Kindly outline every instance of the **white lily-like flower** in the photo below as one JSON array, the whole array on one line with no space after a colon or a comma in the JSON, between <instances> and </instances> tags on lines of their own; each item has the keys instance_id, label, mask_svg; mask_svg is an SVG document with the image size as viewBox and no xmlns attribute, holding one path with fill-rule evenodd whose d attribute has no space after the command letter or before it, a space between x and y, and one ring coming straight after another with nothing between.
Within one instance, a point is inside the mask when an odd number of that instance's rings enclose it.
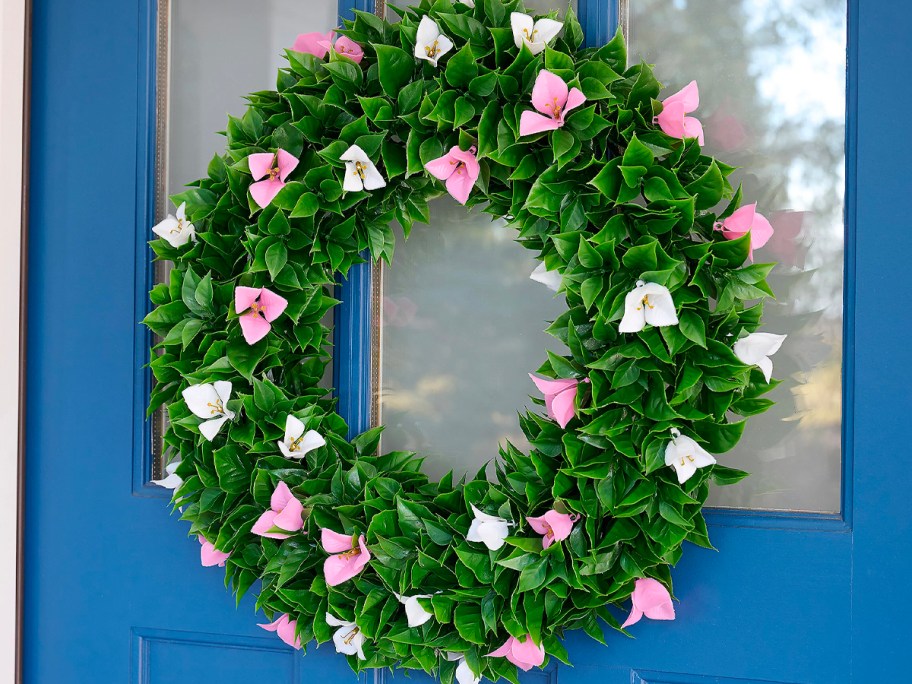
<instances>
[{"instance_id":1,"label":"white lily-like flower","mask_svg":"<svg viewBox=\"0 0 912 684\"><path fill-rule=\"evenodd\" d=\"M436 67L440 58L454 47L453 43L446 35L442 34L437 23L425 14L419 23L414 54L416 58L425 60L430 62Z\"/></svg>"},{"instance_id":2,"label":"white lily-like flower","mask_svg":"<svg viewBox=\"0 0 912 684\"><path fill-rule=\"evenodd\" d=\"M639 332L644 329L645 325L662 326L677 325L678 321L672 296L666 287L658 284L638 280L635 289L626 295L624 307L625 311L618 330L623 333Z\"/></svg>"},{"instance_id":3,"label":"white lily-like flower","mask_svg":"<svg viewBox=\"0 0 912 684\"><path fill-rule=\"evenodd\" d=\"M519 49L525 43L534 56L544 51L548 43L554 39L563 27L562 23L551 19L545 18L535 21L532 16L514 11L511 15L511 23L515 45Z\"/></svg>"},{"instance_id":4,"label":"white lily-like flower","mask_svg":"<svg viewBox=\"0 0 912 684\"><path fill-rule=\"evenodd\" d=\"M166 240L172 247L177 248L183 246L191 239L195 239L195 230L193 224L188 221L186 217L186 202L182 202L175 215L168 214L164 220L157 224L152 229L153 233Z\"/></svg>"},{"instance_id":5,"label":"white lily-like flower","mask_svg":"<svg viewBox=\"0 0 912 684\"><path fill-rule=\"evenodd\" d=\"M189 409L200 418L208 419L199 425L200 432L209 442L213 439L226 421L235 418L235 413L227 409L232 387L232 383L228 381L216 381L216 382L190 386L182 391L182 395Z\"/></svg>"},{"instance_id":6,"label":"white lily-like flower","mask_svg":"<svg viewBox=\"0 0 912 684\"><path fill-rule=\"evenodd\" d=\"M474 0L459 0L460 3L465 5L471 8L475 8L475 4Z\"/></svg>"},{"instance_id":7,"label":"white lily-like flower","mask_svg":"<svg viewBox=\"0 0 912 684\"><path fill-rule=\"evenodd\" d=\"M375 190L386 186L386 182L373 163L362 149L358 145L353 145L339 158L346 163L345 177L343 184L343 189L348 192L354 192L364 190Z\"/></svg>"},{"instance_id":8,"label":"white lily-like flower","mask_svg":"<svg viewBox=\"0 0 912 684\"><path fill-rule=\"evenodd\" d=\"M472 542L482 542L491 550L496 550L502 547L505 539L509 533L509 527L513 524L505 519L481 512L472 504L471 508L475 517L470 526L466 539Z\"/></svg>"},{"instance_id":9,"label":"white lily-like flower","mask_svg":"<svg viewBox=\"0 0 912 684\"><path fill-rule=\"evenodd\" d=\"M549 271L543 262L534 269L529 278L544 285L556 293L562 282L562 276L558 271L554 270Z\"/></svg>"},{"instance_id":10,"label":"white lily-like flower","mask_svg":"<svg viewBox=\"0 0 912 684\"><path fill-rule=\"evenodd\" d=\"M733 350L736 356L745 364L759 366L768 384L771 380L773 365L769 358L779 350L787 335L780 335L768 333L752 333L736 341Z\"/></svg>"},{"instance_id":11,"label":"white lily-like flower","mask_svg":"<svg viewBox=\"0 0 912 684\"><path fill-rule=\"evenodd\" d=\"M284 439L276 443L285 458L296 459L301 459L308 453L326 444L325 438L314 430L305 431L304 422L289 413L286 420Z\"/></svg>"},{"instance_id":12,"label":"white lily-like flower","mask_svg":"<svg viewBox=\"0 0 912 684\"><path fill-rule=\"evenodd\" d=\"M456 681L460 684L479 684L481 681L481 677L474 674L467 664L464 654L455 652L446 652L445 656L448 661L458 661L458 665L455 674Z\"/></svg>"},{"instance_id":13,"label":"white lily-like flower","mask_svg":"<svg viewBox=\"0 0 912 684\"><path fill-rule=\"evenodd\" d=\"M418 599L425 598L431 598L433 595L427 594L409 596L393 593L396 597L405 607L408 625L410 628L420 626L424 624L435 615L422 607Z\"/></svg>"},{"instance_id":14,"label":"white lily-like flower","mask_svg":"<svg viewBox=\"0 0 912 684\"><path fill-rule=\"evenodd\" d=\"M175 472L181 462L180 458L169 463L165 469L166 475L163 479L151 480L152 484L168 489L175 490L181 485L183 481Z\"/></svg>"},{"instance_id":15,"label":"white lily-like flower","mask_svg":"<svg viewBox=\"0 0 912 684\"><path fill-rule=\"evenodd\" d=\"M363 650L363 644L365 640L364 634L356 624L339 619L326 612L326 619L327 624L334 627L338 627L333 636L333 641L337 652L346 655L357 655L360 660L367 660Z\"/></svg>"},{"instance_id":16,"label":"white lily-like flower","mask_svg":"<svg viewBox=\"0 0 912 684\"><path fill-rule=\"evenodd\" d=\"M665 455L665 465L674 467L680 484L684 483L695 474L698 468L716 464L716 459L702 448L691 438L681 434L679 430L671 429L673 440L666 446Z\"/></svg>"}]
</instances>

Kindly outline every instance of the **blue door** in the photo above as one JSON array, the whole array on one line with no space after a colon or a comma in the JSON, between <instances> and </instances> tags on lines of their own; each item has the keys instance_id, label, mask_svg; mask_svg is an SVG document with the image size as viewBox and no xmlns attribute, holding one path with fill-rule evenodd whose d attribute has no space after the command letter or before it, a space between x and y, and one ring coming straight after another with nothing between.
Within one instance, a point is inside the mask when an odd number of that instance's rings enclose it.
<instances>
[{"instance_id":1,"label":"blue door","mask_svg":"<svg viewBox=\"0 0 912 684\"><path fill-rule=\"evenodd\" d=\"M609 632L607 648L576 632L565 640L574 667L556 664L522 682L574 684L820 683L912 680L904 656L909 634L905 613L912 602L906 563L912 561L912 534L906 510L912 475L906 456L912 366L905 362L912 294L905 281L912 239L903 210L912 145L902 126L911 97L894 76L912 57L908 37L912 12L899 0L870 3L812 0L802 3L629 0L630 51L660 63L659 76L689 80L686 73L728 59L738 77L730 82L732 96L707 98L720 156L753 166L768 148L784 155L823 139L831 152L789 158L801 211L783 211L776 230L795 239L773 246L785 269L775 321L806 332L802 353L782 363L800 386L779 398L787 414L753 420L746 470L761 471L758 490L737 490L708 515L710 537L718 553L689 546L674 573L678 608L675 622L637 624L634 640ZM144 366L149 342L140 326L152 277L146 243L155 213L157 105L155 82L160 9L153 0L34 0L31 101L23 670L26 683L117 683L358 681L329 645L302 656L257 627L252 598L235 607L217 569L199 567L199 547L168 513L166 493L152 485L151 424L143 419L151 385ZM342 408L355 432L370 425L371 375L363 372L374 353L369 335L370 271L362 268L342 288L344 304L337 316L335 374ZM613 33L618 8L603 0L579 0L578 9L590 44L604 43ZM841 83L828 82L825 54L834 40L849 56ZM744 103L765 102L772 123L765 129L743 117ZM822 101L830 113L816 118L793 103ZM814 187L835 180L839 193L808 199ZM783 38L790 26L806 27L810 42ZM836 207L838 230L813 221ZM360 679L407 681L401 673L378 672ZM755 74L780 74L780 80L746 82ZM735 46L753 44L750 65ZM834 126L833 90L843 122ZM835 29L819 17L842 17ZM225 2L226 15L246 2ZM795 469L774 455L789 452ZM191 0L170 0L175 9Z\"/></svg>"}]
</instances>

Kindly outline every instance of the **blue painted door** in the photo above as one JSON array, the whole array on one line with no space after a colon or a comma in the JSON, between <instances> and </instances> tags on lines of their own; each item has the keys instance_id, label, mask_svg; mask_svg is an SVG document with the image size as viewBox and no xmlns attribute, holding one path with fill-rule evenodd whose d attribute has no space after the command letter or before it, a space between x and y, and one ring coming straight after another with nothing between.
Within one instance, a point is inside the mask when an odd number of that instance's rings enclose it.
<instances>
[{"instance_id":1,"label":"blue painted door","mask_svg":"<svg viewBox=\"0 0 912 684\"><path fill-rule=\"evenodd\" d=\"M147 429L141 419L149 387L143 366L148 342L136 323L143 315L149 276L145 243L151 217L153 106L154 3L149 0L34 0L31 140L23 671L27 684L110 683L356 681L344 662L326 646L302 658L256 628L250 600L235 609L215 570L198 567L198 547L167 514L164 497L148 485ZM904 282L912 241L900 204L909 190L904 161L912 156L912 141L894 132L911 96L895 84L895 65L912 61L908 34L912 10L899 0L864 3L850 2L843 444L844 473L841 512L833 516L722 511L710 514L710 532L719 554L689 547L675 572L678 618L674 623L641 623L634 641L614 635L606 649L575 633L566 640L574 665L527 676L527 682L684 684L766 682L815 683L911 680L903 655L909 632L903 613L912 602L905 567L912 558L912 533L906 512L912 474L905 451L912 366L905 362L912 294ZM592 0L579 4L590 42L603 42L611 32L612 7ZM358 427L367 389L353 377L343 398ZM354 364L365 347L355 328L339 330ZM351 322L363 321L364 309L356 301L344 313ZM378 673L377 680L405 678Z\"/></svg>"}]
</instances>

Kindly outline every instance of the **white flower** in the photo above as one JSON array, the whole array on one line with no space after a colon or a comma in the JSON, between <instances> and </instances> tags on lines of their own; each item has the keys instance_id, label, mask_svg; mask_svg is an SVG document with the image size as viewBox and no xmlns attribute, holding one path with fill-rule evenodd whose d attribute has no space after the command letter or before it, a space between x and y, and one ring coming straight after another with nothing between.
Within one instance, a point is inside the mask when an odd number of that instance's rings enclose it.
<instances>
[{"instance_id":1,"label":"white flower","mask_svg":"<svg viewBox=\"0 0 912 684\"><path fill-rule=\"evenodd\" d=\"M178 459L171 462L166 466L165 470L167 474L164 478L156 480L151 480L152 483L158 486L172 490L176 490L183 482L182 478L175 473L176 469L181 464L181 459Z\"/></svg>"},{"instance_id":2,"label":"white flower","mask_svg":"<svg viewBox=\"0 0 912 684\"><path fill-rule=\"evenodd\" d=\"M474 0L459 0L461 3L471 8L475 8L475 4Z\"/></svg>"},{"instance_id":3,"label":"white flower","mask_svg":"<svg viewBox=\"0 0 912 684\"><path fill-rule=\"evenodd\" d=\"M454 47L453 42L446 36L442 34L436 22L426 15L421 20L418 27L414 54L416 58L425 60L430 62L436 67L440 58Z\"/></svg>"},{"instance_id":4,"label":"white flower","mask_svg":"<svg viewBox=\"0 0 912 684\"><path fill-rule=\"evenodd\" d=\"M549 271L542 261L530 275L530 279L543 284L551 290L556 292L561 284L562 280L562 276L558 271L554 270Z\"/></svg>"},{"instance_id":5,"label":"white flower","mask_svg":"<svg viewBox=\"0 0 912 684\"><path fill-rule=\"evenodd\" d=\"M511 14L511 23L515 45L518 49L525 43L534 56L544 51L547 44L556 37L563 27L563 23L547 18L543 18L536 21L530 15L515 12Z\"/></svg>"},{"instance_id":6,"label":"white flower","mask_svg":"<svg viewBox=\"0 0 912 684\"><path fill-rule=\"evenodd\" d=\"M496 550L502 547L509 532L508 527L513 524L505 519L483 513L472 504L471 508L475 517L470 526L466 539L472 542L482 542L491 550Z\"/></svg>"},{"instance_id":7,"label":"white flower","mask_svg":"<svg viewBox=\"0 0 912 684\"><path fill-rule=\"evenodd\" d=\"M476 676L468 666L463 654L454 652L446 652L445 656L448 661L459 661L455 675L458 684L479 684L481 680L481 676Z\"/></svg>"},{"instance_id":8,"label":"white flower","mask_svg":"<svg viewBox=\"0 0 912 684\"><path fill-rule=\"evenodd\" d=\"M421 598L432 598L430 594L407 596L393 593L396 597L405 607L408 625L410 627L416 627L424 624L433 617L433 614L422 607L418 600Z\"/></svg>"},{"instance_id":9,"label":"white flower","mask_svg":"<svg viewBox=\"0 0 912 684\"><path fill-rule=\"evenodd\" d=\"M195 240L195 230L193 224L186 219L186 201L179 206L175 215L168 214L166 218L151 229L154 233L167 241L172 247L177 248L186 244L191 238Z\"/></svg>"},{"instance_id":10,"label":"white flower","mask_svg":"<svg viewBox=\"0 0 912 684\"><path fill-rule=\"evenodd\" d=\"M326 444L325 440L316 430L310 430L305 433L305 427L302 421L289 413L286 420L284 439L277 443L281 452L286 458L301 459L309 452Z\"/></svg>"},{"instance_id":11,"label":"white flower","mask_svg":"<svg viewBox=\"0 0 912 684\"><path fill-rule=\"evenodd\" d=\"M363 644L365 640L364 634L355 623L346 621L336 618L327 612L326 617L327 624L334 627L338 627L333 636L333 641L337 652L347 655L357 655L360 660L367 660L363 650Z\"/></svg>"},{"instance_id":12,"label":"white flower","mask_svg":"<svg viewBox=\"0 0 912 684\"><path fill-rule=\"evenodd\" d=\"M677 474L679 483L684 483L696 473L697 468L708 466L716 463L715 458L703 449L691 438L681 434L677 429L671 429L673 440L666 446L665 455L665 464L674 468Z\"/></svg>"},{"instance_id":13,"label":"white flower","mask_svg":"<svg viewBox=\"0 0 912 684\"><path fill-rule=\"evenodd\" d=\"M232 388L232 383L228 381L218 381L216 382L190 386L182 391L182 395L189 409L200 418L208 419L199 425L200 432L209 442L213 439L226 421L235 417L234 413L226 408Z\"/></svg>"},{"instance_id":14,"label":"white flower","mask_svg":"<svg viewBox=\"0 0 912 684\"><path fill-rule=\"evenodd\" d=\"M635 288L626 296L624 305L625 311L618 330L623 333L637 332L643 330L647 323L656 326L666 326L679 324L672 296L667 288L659 284L646 282L638 280Z\"/></svg>"},{"instance_id":15,"label":"white flower","mask_svg":"<svg viewBox=\"0 0 912 684\"><path fill-rule=\"evenodd\" d=\"M745 364L758 366L764 375L768 384L772 376L773 366L769 357L777 352L788 335L781 335L766 333L752 333L735 342L733 350L736 356Z\"/></svg>"},{"instance_id":16,"label":"white flower","mask_svg":"<svg viewBox=\"0 0 912 684\"><path fill-rule=\"evenodd\" d=\"M346 163L346 168L343 189L349 192L378 189L386 186L386 182L373 163L359 146L353 145L339 158Z\"/></svg>"}]
</instances>

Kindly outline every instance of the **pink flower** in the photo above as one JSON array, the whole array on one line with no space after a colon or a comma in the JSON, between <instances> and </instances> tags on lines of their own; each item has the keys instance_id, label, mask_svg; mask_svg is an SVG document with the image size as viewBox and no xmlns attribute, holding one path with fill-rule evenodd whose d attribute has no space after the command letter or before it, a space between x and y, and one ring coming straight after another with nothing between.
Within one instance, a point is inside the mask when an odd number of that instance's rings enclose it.
<instances>
[{"instance_id":1,"label":"pink flower","mask_svg":"<svg viewBox=\"0 0 912 684\"><path fill-rule=\"evenodd\" d=\"M575 514L568 514L560 513L552 509L547 512L543 515L538 517L525 517L535 532L543 535L543 548L548 548L554 541L561 541L567 538L572 530L573 524L579 520L579 516Z\"/></svg>"},{"instance_id":2,"label":"pink flower","mask_svg":"<svg viewBox=\"0 0 912 684\"><path fill-rule=\"evenodd\" d=\"M230 556L231 552L223 552L216 549L213 543L209 542L202 535L198 535L198 540L201 545L200 553L202 566L207 567L214 567L212 566L224 567L226 561Z\"/></svg>"},{"instance_id":3,"label":"pink flower","mask_svg":"<svg viewBox=\"0 0 912 684\"><path fill-rule=\"evenodd\" d=\"M243 335L248 344L254 344L267 335L271 328L271 323L283 313L288 303L286 299L265 288L254 288L239 286L235 290L235 309L238 314ZM239 315L248 310L247 314Z\"/></svg>"},{"instance_id":4,"label":"pink flower","mask_svg":"<svg viewBox=\"0 0 912 684\"><path fill-rule=\"evenodd\" d=\"M248 156L248 165L253 179L258 182L252 183L249 188L251 195L259 207L266 208L284 186L287 178L300 162L295 156L280 148L276 153L255 153ZM264 180L258 180L267 176Z\"/></svg>"},{"instance_id":5,"label":"pink flower","mask_svg":"<svg viewBox=\"0 0 912 684\"><path fill-rule=\"evenodd\" d=\"M429 173L441 181L445 181L448 192L461 204L465 204L480 174L480 167L475 154L476 150L474 146L467 151L461 150L458 146L454 146L442 157L429 161L425 166Z\"/></svg>"},{"instance_id":6,"label":"pink flower","mask_svg":"<svg viewBox=\"0 0 912 684\"><path fill-rule=\"evenodd\" d=\"M566 83L558 76L546 70L541 70L538 75L532 91L532 104L539 113L527 110L522 113L520 121L520 136L536 134L543 131L556 130L564 125L566 114L571 110L583 104L586 99L582 92L576 88L569 89Z\"/></svg>"},{"instance_id":7,"label":"pink flower","mask_svg":"<svg viewBox=\"0 0 912 684\"><path fill-rule=\"evenodd\" d=\"M675 620L675 612L669 592L663 584L652 578L641 578L636 581L634 591L631 596L632 610L621 628L625 628L639 621L644 616L656 620Z\"/></svg>"},{"instance_id":8,"label":"pink flower","mask_svg":"<svg viewBox=\"0 0 912 684\"><path fill-rule=\"evenodd\" d=\"M329 586L335 586L352 578L361 572L372 557L366 545L364 535L360 535L357 539L352 535L340 534L328 529L321 529L321 542L325 551L331 554L324 562L324 575Z\"/></svg>"},{"instance_id":9,"label":"pink flower","mask_svg":"<svg viewBox=\"0 0 912 684\"><path fill-rule=\"evenodd\" d=\"M362 61L364 54L363 48L356 42L345 36L340 36L333 45L332 39L319 41L318 45L327 51L331 49L338 54L346 57L358 64ZM335 32L330 32L330 36L334 33Z\"/></svg>"},{"instance_id":10,"label":"pink flower","mask_svg":"<svg viewBox=\"0 0 912 684\"><path fill-rule=\"evenodd\" d=\"M271 508L263 513L252 528L252 532L260 536L277 539L286 539L303 528L303 506L298 499L294 497L287 485L280 481L272 494L270 504Z\"/></svg>"},{"instance_id":11,"label":"pink flower","mask_svg":"<svg viewBox=\"0 0 912 684\"><path fill-rule=\"evenodd\" d=\"M556 421L563 429L576 414L575 402L579 380L575 379L552 379L535 377L530 372L529 376L544 396L548 416ZM581 382L589 382L587 377Z\"/></svg>"},{"instance_id":12,"label":"pink flower","mask_svg":"<svg viewBox=\"0 0 912 684\"><path fill-rule=\"evenodd\" d=\"M545 652L543 647L534 643L530 634L527 634L525 638L521 641L512 636L498 649L488 654L487 657L506 657L508 661L525 671L529 670L533 667L539 666L544 662Z\"/></svg>"},{"instance_id":13,"label":"pink flower","mask_svg":"<svg viewBox=\"0 0 912 684\"><path fill-rule=\"evenodd\" d=\"M257 624L263 629L272 632L276 632L279 637L283 642L292 647L299 650L302 648L302 643L296 633L296 620L291 620L287 614L283 614L273 622L268 624Z\"/></svg>"},{"instance_id":14,"label":"pink flower","mask_svg":"<svg viewBox=\"0 0 912 684\"><path fill-rule=\"evenodd\" d=\"M323 59L326 55L330 47L331 42L335 32L331 30L325 34L317 32L307 33L298 35L295 41L292 49L297 52L312 54L319 59Z\"/></svg>"},{"instance_id":15,"label":"pink flower","mask_svg":"<svg viewBox=\"0 0 912 684\"><path fill-rule=\"evenodd\" d=\"M723 236L730 240L739 238L750 232L750 257L753 261L753 251L764 246L772 236L774 231L772 226L767 219L756 211L756 203L742 206L721 222L715 222L714 228L722 232Z\"/></svg>"},{"instance_id":16,"label":"pink flower","mask_svg":"<svg viewBox=\"0 0 912 684\"><path fill-rule=\"evenodd\" d=\"M663 110L657 117L657 121L663 132L672 137L681 139L688 138L697 138L700 145L704 145L704 135L701 122L694 117L688 117L684 115L694 111L699 107L699 95L697 82L693 81L676 93L662 101Z\"/></svg>"}]
</instances>

